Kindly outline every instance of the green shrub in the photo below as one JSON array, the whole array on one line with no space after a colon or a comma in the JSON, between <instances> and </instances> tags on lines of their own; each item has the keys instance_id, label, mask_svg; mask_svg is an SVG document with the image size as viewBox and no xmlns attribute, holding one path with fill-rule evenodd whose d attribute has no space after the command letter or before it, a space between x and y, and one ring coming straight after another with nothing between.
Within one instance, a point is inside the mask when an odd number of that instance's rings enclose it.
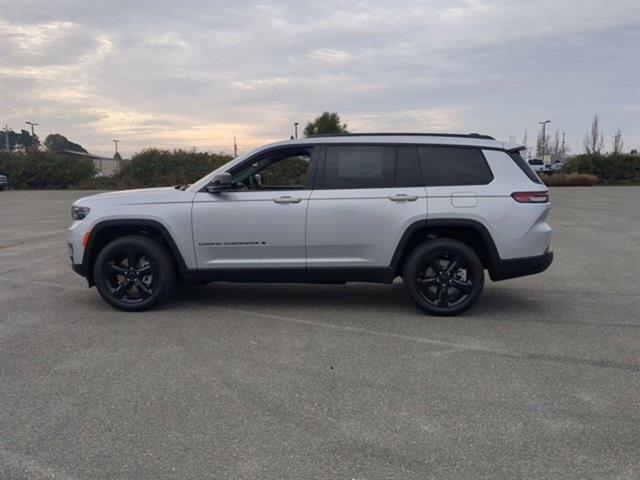
<instances>
[{"instance_id":1,"label":"green shrub","mask_svg":"<svg viewBox=\"0 0 640 480\"><path fill-rule=\"evenodd\" d=\"M601 184L635 184L640 183L640 156L628 154L613 154L605 156L598 154L583 154L570 159L565 165L562 171L564 173L583 173L597 176Z\"/></svg>"},{"instance_id":2,"label":"green shrub","mask_svg":"<svg viewBox=\"0 0 640 480\"><path fill-rule=\"evenodd\" d=\"M144 187L167 186L191 183L231 160L232 156L205 152L190 152L182 150L176 150L172 151L155 149L147 149L134 155L131 160L122 166L122 170L116 177L116 183L128 187Z\"/></svg>"},{"instance_id":3,"label":"green shrub","mask_svg":"<svg viewBox=\"0 0 640 480\"><path fill-rule=\"evenodd\" d=\"M0 152L0 173L9 176L9 187L19 189L65 189L91 178L97 173L93 161L89 159L80 159L43 152L32 152L27 154L8 152Z\"/></svg>"},{"instance_id":4,"label":"green shrub","mask_svg":"<svg viewBox=\"0 0 640 480\"><path fill-rule=\"evenodd\" d=\"M543 174L539 176L547 186L595 186L598 182L598 177L593 175L572 173L572 174L559 173L552 175L547 175Z\"/></svg>"}]
</instances>

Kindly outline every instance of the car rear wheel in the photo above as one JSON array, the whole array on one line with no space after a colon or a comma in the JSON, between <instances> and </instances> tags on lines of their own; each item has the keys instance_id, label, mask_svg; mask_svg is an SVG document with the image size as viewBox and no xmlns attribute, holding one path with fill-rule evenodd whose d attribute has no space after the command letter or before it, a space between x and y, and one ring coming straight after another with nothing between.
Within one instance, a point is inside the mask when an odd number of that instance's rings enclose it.
<instances>
[{"instance_id":1,"label":"car rear wheel","mask_svg":"<svg viewBox=\"0 0 640 480\"><path fill-rule=\"evenodd\" d=\"M175 266L172 258L164 246L155 240L139 235L131 235L119 238L106 245L99 253L94 266L94 280L98 291L104 300L116 308L126 311L140 311L149 309L165 301L172 291L176 278Z\"/></svg>"},{"instance_id":2,"label":"car rear wheel","mask_svg":"<svg viewBox=\"0 0 640 480\"><path fill-rule=\"evenodd\" d=\"M415 303L426 312L433 315L448 316L456 315L465 311L475 303L483 290L484 282L484 270L481 262L477 255L471 248L459 241L448 239L437 239L428 241L417 247L408 258L403 271L403 280L410 296Z\"/></svg>"}]
</instances>

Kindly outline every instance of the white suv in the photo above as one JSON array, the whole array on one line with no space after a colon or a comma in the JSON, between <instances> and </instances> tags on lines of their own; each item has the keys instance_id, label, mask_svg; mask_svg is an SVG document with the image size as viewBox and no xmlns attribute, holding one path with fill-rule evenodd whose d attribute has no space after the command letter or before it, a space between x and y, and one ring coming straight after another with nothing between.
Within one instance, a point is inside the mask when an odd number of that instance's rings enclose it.
<instances>
[{"instance_id":1,"label":"white suv","mask_svg":"<svg viewBox=\"0 0 640 480\"><path fill-rule=\"evenodd\" d=\"M215 281L336 283L357 282L390 283L401 276L413 301L428 313L454 316L473 305L483 290L485 269L493 281L543 272L554 259L550 249L551 228L546 222L550 207L548 190L518 153L523 147L504 143L480 134L351 134L313 137L270 144L232 161L189 186L110 192L80 199L72 205L73 222L67 236L73 268L95 286L106 301L117 308L130 311L147 309L166 299L177 279L195 284Z\"/></svg>"}]
</instances>

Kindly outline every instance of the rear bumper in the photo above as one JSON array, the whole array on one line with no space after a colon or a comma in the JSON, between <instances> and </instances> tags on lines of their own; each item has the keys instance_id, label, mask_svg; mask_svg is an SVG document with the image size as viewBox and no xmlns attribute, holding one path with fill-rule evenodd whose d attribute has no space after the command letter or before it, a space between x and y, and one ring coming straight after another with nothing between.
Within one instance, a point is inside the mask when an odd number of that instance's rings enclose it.
<instances>
[{"instance_id":1,"label":"rear bumper","mask_svg":"<svg viewBox=\"0 0 640 480\"><path fill-rule=\"evenodd\" d=\"M494 281L502 280L536 274L544 271L552 264L554 256L552 252L548 252L540 256L505 260L500 260L495 263L490 271L490 278Z\"/></svg>"}]
</instances>

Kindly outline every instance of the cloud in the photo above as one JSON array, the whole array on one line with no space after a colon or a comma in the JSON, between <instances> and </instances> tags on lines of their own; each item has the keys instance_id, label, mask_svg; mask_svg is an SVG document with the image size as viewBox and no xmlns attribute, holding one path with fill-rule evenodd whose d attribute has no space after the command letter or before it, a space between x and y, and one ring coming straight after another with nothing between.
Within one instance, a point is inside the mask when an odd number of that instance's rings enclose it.
<instances>
[{"instance_id":1,"label":"cloud","mask_svg":"<svg viewBox=\"0 0 640 480\"><path fill-rule=\"evenodd\" d=\"M626 147L640 147L638 111L640 104L640 34L637 27L640 5L635 1L607 3L470 1L438 3L394 2L319 3L293 2L228 3L132 4L123 10L88 2L66 2L53 5L13 4L0 21L0 120L18 129L27 118L38 121L42 133L59 132L99 153L111 152L111 138L119 138L126 154L151 145L228 150L236 133L243 150L290 135L292 122L306 122L325 110L338 111L354 131L430 130L437 131L478 131L504 137L527 130L534 139L537 119L551 117L553 127L563 128L576 151L595 111L600 112L605 131L622 127Z\"/></svg>"}]
</instances>

